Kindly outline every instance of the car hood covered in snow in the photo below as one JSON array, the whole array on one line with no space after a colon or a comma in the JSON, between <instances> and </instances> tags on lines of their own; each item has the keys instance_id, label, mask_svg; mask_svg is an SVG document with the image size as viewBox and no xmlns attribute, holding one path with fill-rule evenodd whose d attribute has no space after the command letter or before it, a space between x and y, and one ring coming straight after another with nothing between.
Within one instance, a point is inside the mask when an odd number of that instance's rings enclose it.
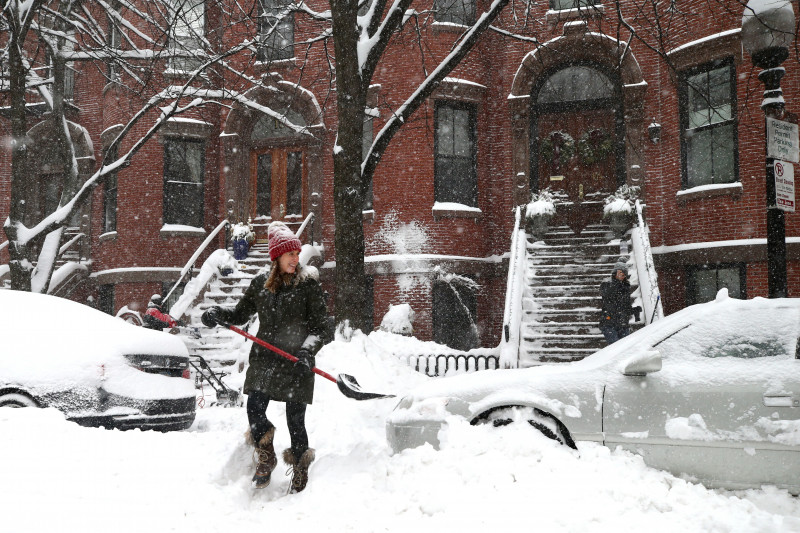
<instances>
[{"instance_id":1,"label":"car hood covered in snow","mask_svg":"<svg viewBox=\"0 0 800 533\"><path fill-rule=\"evenodd\" d=\"M135 354L158 355L182 358L188 357L187 349L180 339L171 335L135 326L84 305L61 298L12 290L0 291L0 334L3 340L3 348L0 352L0 380L6 384L21 383L34 383L40 388L62 388L66 385L83 386L95 386L113 376L128 375L128 381L145 381L167 391L169 378L162 376L147 376L129 366L124 356ZM164 388L156 385L163 380Z\"/></svg>"}]
</instances>

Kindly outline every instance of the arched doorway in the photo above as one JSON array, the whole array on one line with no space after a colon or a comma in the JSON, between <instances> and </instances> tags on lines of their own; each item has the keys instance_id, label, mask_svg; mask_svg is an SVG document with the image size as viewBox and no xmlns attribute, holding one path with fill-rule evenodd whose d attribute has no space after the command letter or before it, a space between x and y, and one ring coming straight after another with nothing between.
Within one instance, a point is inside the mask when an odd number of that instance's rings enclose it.
<instances>
[{"instance_id":1,"label":"arched doorway","mask_svg":"<svg viewBox=\"0 0 800 533\"><path fill-rule=\"evenodd\" d=\"M307 141L304 136L275 117L264 114L254 125L251 133L250 182L251 193L250 216L253 220L260 221L285 220L291 223L302 221L307 210L309 193L307 185L306 152ZM303 116L287 108L279 114L296 127L303 129L306 125Z\"/></svg>"},{"instance_id":2,"label":"arched doorway","mask_svg":"<svg viewBox=\"0 0 800 533\"><path fill-rule=\"evenodd\" d=\"M321 109L310 92L273 74L265 79L266 86L253 88L244 96L256 105L233 104L221 137L225 154L224 177L228 217L234 222L253 220L258 239L265 239L267 225L274 220L282 220L295 231L311 212L316 215L307 233L311 238L320 235L321 227L323 178L322 173L322 141L324 134Z\"/></svg>"},{"instance_id":3,"label":"arched doorway","mask_svg":"<svg viewBox=\"0 0 800 533\"><path fill-rule=\"evenodd\" d=\"M539 191L549 187L558 199L558 223L567 225L578 234L588 224L600 222L604 199L625 181L625 134L624 113L618 76L611 72L604 72L598 64L586 62L561 65L549 71L531 91L530 175L532 192Z\"/></svg>"},{"instance_id":4,"label":"arched doorway","mask_svg":"<svg viewBox=\"0 0 800 533\"><path fill-rule=\"evenodd\" d=\"M564 116L576 118L581 115L602 114L605 108L605 122L613 121L618 144L613 163L607 160L606 165L615 166L618 184L644 186L646 141L645 96L649 84L644 80L637 60L626 44L610 36L588 30L587 23L564 25L564 35L541 44L523 58L515 75L508 99L511 114L512 136L513 196L515 205L523 205L530 201L530 192L539 188L540 161L538 133L547 127L546 120L550 120L549 112L560 104L549 100L561 100ZM611 83L615 96L612 106L603 107L603 97L587 98L588 95L604 93L595 88L565 87L578 92L569 97L546 96L555 92L544 87L548 79L571 66L593 69L590 76L585 72L574 71L574 75L591 77L602 88L605 84L598 82L604 78L592 74L597 71ZM569 85L570 72L563 72L563 79L556 78L552 80L554 87ZM567 124L550 123L551 128L544 133L565 129ZM583 134L584 130L569 134L577 144ZM537 99L544 88L546 94L541 105ZM584 123L583 128L592 129L590 123ZM584 199L589 190L584 183ZM559 212L564 213L567 209L559 207Z\"/></svg>"}]
</instances>

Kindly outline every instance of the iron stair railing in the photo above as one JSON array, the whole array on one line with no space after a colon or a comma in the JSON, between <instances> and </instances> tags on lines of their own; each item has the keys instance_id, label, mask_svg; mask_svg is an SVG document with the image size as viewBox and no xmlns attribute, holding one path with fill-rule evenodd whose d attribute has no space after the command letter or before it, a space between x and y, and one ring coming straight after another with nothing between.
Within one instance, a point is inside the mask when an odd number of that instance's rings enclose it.
<instances>
[{"instance_id":1,"label":"iron stair railing","mask_svg":"<svg viewBox=\"0 0 800 533\"><path fill-rule=\"evenodd\" d=\"M515 223L512 236L508 270L508 277L504 311L502 338L499 346L500 358L500 364L502 368L514 368L519 367L520 329L522 314L522 301L524 285L524 262L526 252L525 248L526 240L524 227L522 223L522 206L517 206L515 213Z\"/></svg>"},{"instance_id":2,"label":"iron stair railing","mask_svg":"<svg viewBox=\"0 0 800 533\"><path fill-rule=\"evenodd\" d=\"M635 204L637 218L637 225L632 229L631 240L638 275L645 325L664 317L663 309L654 262L649 239L649 230L644 221L643 206L638 199Z\"/></svg>"}]
</instances>

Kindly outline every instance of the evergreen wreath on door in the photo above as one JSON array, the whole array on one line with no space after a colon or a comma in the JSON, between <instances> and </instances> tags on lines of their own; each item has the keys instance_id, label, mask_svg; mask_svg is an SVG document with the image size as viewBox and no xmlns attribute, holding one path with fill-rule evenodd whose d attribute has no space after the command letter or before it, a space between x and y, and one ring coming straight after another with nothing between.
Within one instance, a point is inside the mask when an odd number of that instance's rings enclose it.
<instances>
[{"instance_id":1,"label":"evergreen wreath on door","mask_svg":"<svg viewBox=\"0 0 800 533\"><path fill-rule=\"evenodd\" d=\"M583 165L591 165L605 161L612 153L614 146L613 139L610 133L603 129L596 128L584 132L577 143L577 150L579 159Z\"/></svg>"},{"instance_id":2,"label":"evergreen wreath on door","mask_svg":"<svg viewBox=\"0 0 800 533\"><path fill-rule=\"evenodd\" d=\"M559 168L567 164L573 157L575 153L575 140L566 131L558 130L549 133L541 142L540 151L540 155L544 161L551 161L554 168Z\"/></svg>"}]
</instances>

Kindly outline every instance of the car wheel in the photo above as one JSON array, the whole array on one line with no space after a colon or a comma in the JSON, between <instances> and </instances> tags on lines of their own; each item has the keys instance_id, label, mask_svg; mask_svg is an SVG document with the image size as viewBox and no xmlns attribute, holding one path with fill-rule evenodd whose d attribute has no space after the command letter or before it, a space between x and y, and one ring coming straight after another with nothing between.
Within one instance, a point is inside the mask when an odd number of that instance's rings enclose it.
<instances>
[{"instance_id":1,"label":"car wheel","mask_svg":"<svg viewBox=\"0 0 800 533\"><path fill-rule=\"evenodd\" d=\"M545 436L571 448L577 449L574 441L563 423L552 415L537 408L525 406L507 406L495 408L482 414L473 421L473 425L480 424L490 424L494 427L502 427L510 424L526 422L539 431Z\"/></svg>"},{"instance_id":2,"label":"car wheel","mask_svg":"<svg viewBox=\"0 0 800 533\"><path fill-rule=\"evenodd\" d=\"M10 407L14 408L31 407L39 407L35 400L26 394L22 393L0 393L0 407Z\"/></svg>"}]
</instances>

